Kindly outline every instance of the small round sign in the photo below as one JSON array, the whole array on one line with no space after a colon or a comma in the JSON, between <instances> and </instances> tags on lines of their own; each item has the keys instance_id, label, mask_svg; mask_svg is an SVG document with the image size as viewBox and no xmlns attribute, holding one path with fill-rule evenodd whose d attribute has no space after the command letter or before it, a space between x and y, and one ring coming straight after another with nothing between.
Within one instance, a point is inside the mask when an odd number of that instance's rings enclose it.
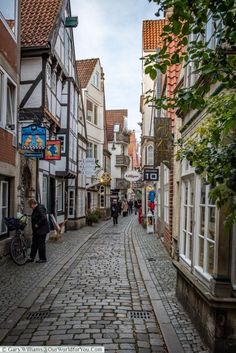
<instances>
[{"instance_id":1,"label":"small round sign","mask_svg":"<svg viewBox=\"0 0 236 353\"><path fill-rule=\"evenodd\" d=\"M127 171L124 175L124 179L128 181L133 182L137 181L141 178L141 174L137 171L133 170L129 171Z\"/></svg>"}]
</instances>

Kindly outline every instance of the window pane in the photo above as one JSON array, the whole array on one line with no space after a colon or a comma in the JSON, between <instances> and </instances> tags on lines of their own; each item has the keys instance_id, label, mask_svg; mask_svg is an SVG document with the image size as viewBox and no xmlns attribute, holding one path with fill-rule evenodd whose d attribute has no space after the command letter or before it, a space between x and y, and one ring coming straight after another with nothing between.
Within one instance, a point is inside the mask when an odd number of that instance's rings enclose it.
<instances>
[{"instance_id":1,"label":"window pane","mask_svg":"<svg viewBox=\"0 0 236 353\"><path fill-rule=\"evenodd\" d=\"M1 233L3 233L7 232L7 228L4 221L3 222L4 217L7 217L8 216L8 212L7 208L3 208L2 211L2 220Z\"/></svg>"},{"instance_id":2,"label":"window pane","mask_svg":"<svg viewBox=\"0 0 236 353\"><path fill-rule=\"evenodd\" d=\"M194 203L194 192L193 185L193 181L191 181L190 184L190 205L193 205Z\"/></svg>"},{"instance_id":3,"label":"window pane","mask_svg":"<svg viewBox=\"0 0 236 353\"><path fill-rule=\"evenodd\" d=\"M63 185L62 183L58 183L57 188L57 210L59 211L63 210Z\"/></svg>"},{"instance_id":4,"label":"window pane","mask_svg":"<svg viewBox=\"0 0 236 353\"><path fill-rule=\"evenodd\" d=\"M189 232L192 233L193 233L193 207L189 207Z\"/></svg>"},{"instance_id":5,"label":"window pane","mask_svg":"<svg viewBox=\"0 0 236 353\"><path fill-rule=\"evenodd\" d=\"M97 106L94 105L94 124L98 125L97 124L97 113L98 109Z\"/></svg>"},{"instance_id":6,"label":"window pane","mask_svg":"<svg viewBox=\"0 0 236 353\"><path fill-rule=\"evenodd\" d=\"M214 243L208 242L207 243L207 253L208 251L207 256L208 254L207 259L207 271L209 274L213 274L214 260Z\"/></svg>"},{"instance_id":7,"label":"window pane","mask_svg":"<svg viewBox=\"0 0 236 353\"><path fill-rule=\"evenodd\" d=\"M206 187L203 183L202 181L201 186L201 198L200 202L201 204L205 204L206 200Z\"/></svg>"},{"instance_id":8,"label":"window pane","mask_svg":"<svg viewBox=\"0 0 236 353\"><path fill-rule=\"evenodd\" d=\"M7 87L7 124L14 124L15 119L14 115L15 111L15 89L14 85L10 82L8 80Z\"/></svg>"},{"instance_id":9,"label":"window pane","mask_svg":"<svg viewBox=\"0 0 236 353\"><path fill-rule=\"evenodd\" d=\"M207 208L209 209L209 215L208 213L209 218L208 223L208 238L214 240L215 240L215 207L211 207Z\"/></svg>"},{"instance_id":10,"label":"window pane","mask_svg":"<svg viewBox=\"0 0 236 353\"><path fill-rule=\"evenodd\" d=\"M184 202L187 206L188 202L188 184L186 184L185 187L185 193Z\"/></svg>"},{"instance_id":11,"label":"window pane","mask_svg":"<svg viewBox=\"0 0 236 353\"><path fill-rule=\"evenodd\" d=\"M199 250L198 261L198 265L203 268L204 254L204 238L199 237Z\"/></svg>"},{"instance_id":12,"label":"window pane","mask_svg":"<svg viewBox=\"0 0 236 353\"><path fill-rule=\"evenodd\" d=\"M97 159L98 158L97 155L97 145L94 145L94 158Z\"/></svg>"},{"instance_id":13,"label":"window pane","mask_svg":"<svg viewBox=\"0 0 236 353\"><path fill-rule=\"evenodd\" d=\"M8 191L7 193L8 189L8 184L5 182L3 182L2 185L2 207L7 207L8 201Z\"/></svg>"},{"instance_id":14,"label":"window pane","mask_svg":"<svg viewBox=\"0 0 236 353\"><path fill-rule=\"evenodd\" d=\"M203 237L204 236L205 230L205 207L201 206L200 207L200 233Z\"/></svg>"},{"instance_id":15,"label":"window pane","mask_svg":"<svg viewBox=\"0 0 236 353\"><path fill-rule=\"evenodd\" d=\"M186 233L187 232L183 231L183 254L186 255Z\"/></svg>"},{"instance_id":16,"label":"window pane","mask_svg":"<svg viewBox=\"0 0 236 353\"><path fill-rule=\"evenodd\" d=\"M69 193L69 215L72 216L74 215L74 190L70 190Z\"/></svg>"},{"instance_id":17,"label":"window pane","mask_svg":"<svg viewBox=\"0 0 236 353\"><path fill-rule=\"evenodd\" d=\"M190 235L188 235L189 239L189 252L188 257L191 261L192 257L192 236Z\"/></svg>"},{"instance_id":18,"label":"window pane","mask_svg":"<svg viewBox=\"0 0 236 353\"><path fill-rule=\"evenodd\" d=\"M184 206L184 229L187 230L187 206Z\"/></svg>"}]
</instances>

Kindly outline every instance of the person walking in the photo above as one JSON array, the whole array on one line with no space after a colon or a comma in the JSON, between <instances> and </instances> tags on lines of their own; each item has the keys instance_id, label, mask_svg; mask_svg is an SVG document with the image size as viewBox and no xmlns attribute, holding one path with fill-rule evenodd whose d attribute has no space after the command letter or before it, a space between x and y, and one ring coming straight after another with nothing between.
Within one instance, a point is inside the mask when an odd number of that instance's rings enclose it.
<instances>
[{"instance_id":1,"label":"person walking","mask_svg":"<svg viewBox=\"0 0 236 353\"><path fill-rule=\"evenodd\" d=\"M119 215L118 205L116 200L114 200L112 201L111 210L111 215L113 218L113 224L116 225L118 224L118 213Z\"/></svg>"},{"instance_id":2,"label":"person walking","mask_svg":"<svg viewBox=\"0 0 236 353\"><path fill-rule=\"evenodd\" d=\"M133 213L133 202L134 201L130 200L128 202L128 213L131 214Z\"/></svg>"},{"instance_id":3,"label":"person walking","mask_svg":"<svg viewBox=\"0 0 236 353\"><path fill-rule=\"evenodd\" d=\"M45 244L46 236L49 231L49 226L45 207L34 199L30 199L28 203L29 205L33 210L31 217L32 231L33 232L30 257L27 261L28 262L34 262L37 253L38 251L39 260L35 261L38 263L43 263L47 261L46 256L46 246Z\"/></svg>"},{"instance_id":4,"label":"person walking","mask_svg":"<svg viewBox=\"0 0 236 353\"><path fill-rule=\"evenodd\" d=\"M128 214L128 203L126 199L124 199L122 203L122 209L123 217L126 217Z\"/></svg>"}]
</instances>

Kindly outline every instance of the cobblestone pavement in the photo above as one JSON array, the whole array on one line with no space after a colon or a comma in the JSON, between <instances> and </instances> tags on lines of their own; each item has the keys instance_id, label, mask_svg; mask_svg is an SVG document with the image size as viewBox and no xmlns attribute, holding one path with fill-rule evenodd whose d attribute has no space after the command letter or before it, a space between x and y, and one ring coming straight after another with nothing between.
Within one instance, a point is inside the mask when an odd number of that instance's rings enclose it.
<instances>
[{"instance_id":1,"label":"cobblestone pavement","mask_svg":"<svg viewBox=\"0 0 236 353\"><path fill-rule=\"evenodd\" d=\"M136 239L153 282L155 285L157 293L159 294L163 305L171 321L173 327L180 341L185 353L190 353L194 352L199 353L208 353L209 351L203 343L197 331L194 327L189 317L180 303L177 299L175 294L176 278L176 271L166 250L160 238L153 234L147 234L143 228L138 224L137 219L133 220L132 228L133 232L133 236Z\"/></svg>"},{"instance_id":2,"label":"cobblestone pavement","mask_svg":"<svg viewBox=\"0 0 236 353\"><path fill-rule=\"evenodd\" d=\"M175 295L176 272L160 238L152 234L148 234L138 223L136 217L120 218L118 226L113 226L110 221L101 223L95 227L86 227L78 231L66 233L63 243L47 243L47 250L49 261L45 264L28 264L21 267L16 266L9 258L0 262L1 269L0 282L0 298L2 304L0 308L0 341L2 331L7 328L7 334L1 345L105 345L106 352L117 353L139 352L143 353L156 352L168 352L153 311L154 303L147 289L147 282L145 282L145 267L157 294L161 301L184 353L208 353L197 332ZM131 319L132 312L147 314L146 318ZM18 310L18 315L15 319L15 325L11 324L11 319ZM37 312L42 318L37 320L32 317ZM172 337L166 337L167 348ZM176 353L175 348L168 351Z\"/></svg>"},{"instance_id":3,"label":"cobblestone pavement","mask_svg":"<svg viewBox=\"0 0 236 353\"><path fill-rule=\"evenodd\" d=\"M47 242L47 255L49 262L45 264L30 263L23 266L18 266L14 264L10 257L6 257L0 261L0 304L0 323L3 323L7 318L18 306L21 301L44 279L48 277L50 273L56 272L60 268L60 264L64 261L66 262L67 258L72 256L77 250L89 237L94 232L101 227L105 226L106 222L104 222L92 227L85 227L78 231L74 232L67 232L64 237L63 242Z\"/></svg>"},{"instance_id":4,"label":"cobblestone pavement","mask_svg":"<svg viewBox=\"0 0 236 353\"><path fill-rule=\"evenodd\" d=\"M99 231L87 240L82 247L75 252L73 261L67 262L43 288L28 311L24 312L17 324L9 332L1 344L6 345L94 345L105 346L106 353L166 353L167 350L146 289L139 269L138 262L132 240L131 224L133 217L121 218L117 227L108 222L108 226ZM31 271L36 275L43 276L48 269L48 265L54 264L52 257L47 264L40 264L40 269L34 270L39 264L33 264L25 274L26 279L31 276ZM76 237L72 236L65 239L65 243L72 241L70 245L65 244L68 253L75 247ZM36 313L40 314L41 318L32 318ZM134 311L138 318L131 318ZM52 244L57 255L59 251ZM11 285L12 291L15 285ZM140 318L141 314L146 316Z\"/></svg>"}]
</instances>

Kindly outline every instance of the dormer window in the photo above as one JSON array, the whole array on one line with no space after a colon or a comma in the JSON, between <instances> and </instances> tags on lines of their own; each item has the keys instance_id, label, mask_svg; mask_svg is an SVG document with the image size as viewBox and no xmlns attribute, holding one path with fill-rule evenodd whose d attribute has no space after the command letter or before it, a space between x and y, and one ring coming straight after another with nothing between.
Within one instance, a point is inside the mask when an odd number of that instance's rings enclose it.
<instances>
[{"instance_id":1,"label":"dormer window","mask_svg":"<svg viewBox=\"0 0 236 353\"><path fill-rule=\"evenodd\" d=\"M98 72L94 72L96 73L94 74L92 79L92 83L95 87L99 89L99 73Z\"/></svg>"}]
</instances>

